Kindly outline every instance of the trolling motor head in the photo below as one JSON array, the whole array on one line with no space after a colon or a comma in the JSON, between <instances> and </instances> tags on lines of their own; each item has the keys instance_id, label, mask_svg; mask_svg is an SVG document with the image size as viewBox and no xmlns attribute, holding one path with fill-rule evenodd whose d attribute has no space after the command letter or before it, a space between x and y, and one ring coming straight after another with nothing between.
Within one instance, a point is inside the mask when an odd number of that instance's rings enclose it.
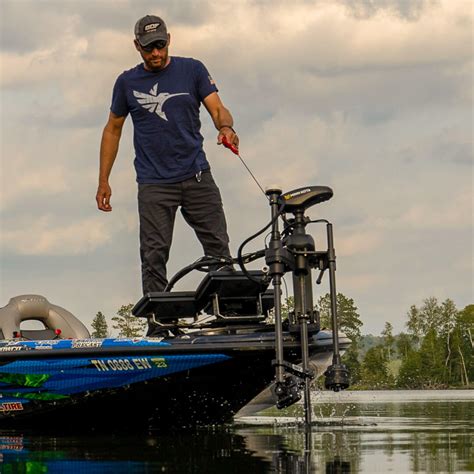
<instances>
[{"instance_id":1,"label":"trolling motor head","mask_svg":"<svg viewBox=\"0 0 474 474\"><path fill-rule=\"evenodd\" d=\"M303 211L314 205L331 199L333 195L332 189L326 186L309 186L300 188L281 195L279 198L279 204L284 206L284 212L291 212L293 213L300 210Z\"/></svg>"}]
</instances>

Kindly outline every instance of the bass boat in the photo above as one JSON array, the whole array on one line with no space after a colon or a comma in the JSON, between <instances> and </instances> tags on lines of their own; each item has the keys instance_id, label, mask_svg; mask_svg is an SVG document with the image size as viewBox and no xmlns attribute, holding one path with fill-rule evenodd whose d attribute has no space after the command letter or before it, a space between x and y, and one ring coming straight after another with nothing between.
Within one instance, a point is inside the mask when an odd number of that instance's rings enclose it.
<instances>
[{"instance_id":1,"label":"bass boat","mask_svg":"<svg viewBox=\"0 0 474 474\"><path fill-rule=\"evenodd\" d=\"M335 255L331 223L322 219L312 220L305 215L307 208L332 198L332 190L324 186L309 186L286 193L274 188L266 191L271 210L271 220L261 231L244 241L234 259L204 257L176 274L163 292L146 294L132 309L133 316L147 318L150 337L93 339L83 324L69 312L38 295L22 295L11 299L8 305L0 309L0 427L65 426L88 429L141 427L147 429L190 427L228 422L240 410L263 393L270 393L271 401L279 408L290 406L304 396L305 422L311 423L310 382L324 373L326 388L338 391L349 386L349 374L339 358L351 341L339 331L336 312ZM312 270L319 270L318 284L326 270L329 275L332 318L332 330L320 328L319 313L313 309ZM284 273L291 273L293 282L294 309L282 316L281 286ZM172 291L177 281L193 270L205 271L204 276L196 291ZM327 249L316 250L314 239L305 229L312 222L326 224ZM243 254L244 245L270 228L269 244L260 251ZM264 270L248 270L245 265L259 258L265 258ZM40 321L45 328L36 330L21 329L28 320Z\"/></svg>"}]
</instances>

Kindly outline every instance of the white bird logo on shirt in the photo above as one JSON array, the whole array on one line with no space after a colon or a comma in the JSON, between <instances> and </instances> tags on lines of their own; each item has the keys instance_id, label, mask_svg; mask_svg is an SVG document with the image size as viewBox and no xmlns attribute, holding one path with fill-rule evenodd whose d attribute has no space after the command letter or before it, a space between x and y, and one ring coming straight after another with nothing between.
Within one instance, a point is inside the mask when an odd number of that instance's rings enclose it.
<instances>
[{"instance_id":1,"label":"white bird logo on shirt","mask_svg":"<svg viewBox=\"0 0 474 474\"><path fill-rule=\"evenodd\" d=\"M133 94L137 99L138 103L140 104L151 113L155 112L158 116L167 121L168 120L165 114L162 109L165 102L170 98L182 95L190 95L187 93L180 93L172 94L165 92L158 94L158 81L152 88L149 92L149 94L133 90Z\"/></svg>"}]
</instances>

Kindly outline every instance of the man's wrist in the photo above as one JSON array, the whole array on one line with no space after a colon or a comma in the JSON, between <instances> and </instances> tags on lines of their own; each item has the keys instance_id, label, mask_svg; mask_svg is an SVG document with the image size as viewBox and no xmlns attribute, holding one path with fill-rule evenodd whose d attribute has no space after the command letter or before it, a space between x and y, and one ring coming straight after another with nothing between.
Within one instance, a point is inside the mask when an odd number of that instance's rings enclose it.
<instances>
[{"instance_id":1,"label":"man's wrist","mask_svg":"<svg viewBox=\"0 0 474 474\"><path fill-rule=\"evenodd\" d=\"M235 134L236 132L232 126L228 125L223 125L219 127L219 131L220 131L224 128L228 128L232 130Z\"/></svg>"}]
</instances>

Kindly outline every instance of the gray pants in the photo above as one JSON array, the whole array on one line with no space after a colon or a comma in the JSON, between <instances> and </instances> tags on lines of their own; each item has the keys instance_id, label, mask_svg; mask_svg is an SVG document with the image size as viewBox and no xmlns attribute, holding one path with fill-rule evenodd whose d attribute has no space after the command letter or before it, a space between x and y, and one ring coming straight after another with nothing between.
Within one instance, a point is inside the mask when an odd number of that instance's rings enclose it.
<instances>
[{"instance_id":1,"label":"gray pants","mask_svg":"<svg viewBox=\"0 0 474 474\"><path fill-rule=\"evenodd\" d=\"M143 293L163 291L167 283L166 266L169 256L176 212L179 206L185 220L194 230L203 248L204 255L230 257L229 244L226 222L219 190L209 170L203 172L200 178L194 177L179 183L169 184L138 184L138 203L140 226L140 251L142 266L142 279Z\"/></svg>"}]
</instances>

